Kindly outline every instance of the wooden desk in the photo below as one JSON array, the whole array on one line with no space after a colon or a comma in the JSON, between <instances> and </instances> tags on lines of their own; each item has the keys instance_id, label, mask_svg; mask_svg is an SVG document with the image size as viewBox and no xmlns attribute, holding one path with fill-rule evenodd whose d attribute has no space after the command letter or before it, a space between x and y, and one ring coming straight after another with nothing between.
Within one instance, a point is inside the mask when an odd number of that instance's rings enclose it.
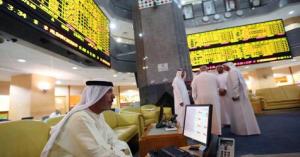
<instances>
[{"instance_id":1,"label":"wooden desk","mask_svg":"<svg viewBox=\"0 0 300 157\"><path fill-rule=\"evenodd\" d=\"M164 131L164 128L157 129L155 128L155 124L151 124L146 130L144 134L140 139L139 141L140 153L140 157L144 157L149 151L156 150L160 149L165 147L172 146L182 147L187 145L186 139L182 134L180 131Z\"/></svg>"}]
</instances>

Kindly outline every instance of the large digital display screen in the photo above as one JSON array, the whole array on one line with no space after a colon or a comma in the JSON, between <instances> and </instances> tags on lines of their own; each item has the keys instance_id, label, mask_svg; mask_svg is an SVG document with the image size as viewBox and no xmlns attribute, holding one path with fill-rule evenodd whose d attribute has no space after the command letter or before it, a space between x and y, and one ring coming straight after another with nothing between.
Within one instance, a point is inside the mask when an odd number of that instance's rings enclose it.
<instances>
[{"instance_id":1,"label":"large digital display screen","mask_svg":"<svg viewBox=\"0 0 300 157\"><path fill-rule=\"evenodd\" d=\"M221 64L227 62L234 62L238 65L243 65L254 64L272 61L288 59L292 58L288 41L285 35L284 25L282 20L275 20L266 22L247 25L234 27L212 31L194 34L191 34L187 36L188 45L190 53L190 58L193 70L197 70L196 68L202 65L207 65L213 69L216 65Z\"/></svg>"},{"instance_id":2,"label":"large digital display screen","mask_svg":"<svg viewBox=\"0 0 300 157\"><path fill-rule=\"evenodd\" d=\"M189 49L205 48L213 46L230 44L233 43L241 42L250 40L254 40L268 37L281 36L285 34L285 30L284 29L282 20L273 20L275 21L271 21L260 23L247 25L234 27L223 29L206 32L201 33L191 34L187 36L187 40Z\"/></svg>"},{"instance_id":3,"label":"large digital display screen","mask_svg":"<svg viewBox=\"0 0 300 157\"><path fill-rule=\"evenodd\" d=\"M5 13L8 16L10 16L20 22L25 22L27 26L40 31L49 35L50 37L79 52L85 56L110 67L110 43L109 20L93 0L20 0L16 1L6 0L0 0L0 6L1 14Z\"/></svg>"},{"instance_id":4,"label":"large digital display screen","mask_svg":"<svg viewBox=\"0 0 300 157\"><path fill-rule=\"evenodd\" d=\"M266 40L247 43L219 47L207 49L198 50L190 52L190 57L191 63L193 67L200 65L207 65L213 63L234 62L239 59L238 65L242 65L259 63L269 61L280 60L285 59L289 59L292 57L285 53L290 51L288 44L287 38L278 38L276 39Z\"/></svg>"}]
</instances>

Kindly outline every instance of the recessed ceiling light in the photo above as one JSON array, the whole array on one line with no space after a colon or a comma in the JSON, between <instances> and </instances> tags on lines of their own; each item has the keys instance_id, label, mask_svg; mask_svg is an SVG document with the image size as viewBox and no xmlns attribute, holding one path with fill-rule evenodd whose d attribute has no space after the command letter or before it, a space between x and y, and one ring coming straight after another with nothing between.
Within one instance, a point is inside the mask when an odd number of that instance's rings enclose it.
<instances>
[{"instance_id":1,"label":"recessed ceiling light","mask_svg":"<svg viewBox=\"0 0 300 157\"><path fill-rule=\"evenodd\" d=\"M21 63L25 63L27 61L24 59L18 59L17 61Z\"/></svg>"},{"instance_id":2,"label":"recessed ceiling light","mask_svg":"<svg viewBox=\"0 0 300 157\"><path fill-rule=\"evenodd\" d=\"M226 12L225 15L226 18L228 18L232 16L233 15L229 12Z\"/></svg>"},{"instance_id":3,"label":"recessed ceiling light","mask_svg":"<svg viewBox=\"0 0 300 157\"><path fill-rule=\"evenodd\" d=\"M243 10L237 10L236 13L238 16L242 16L244 14Z\"/></svg>"},{"instance_id":4,"label":"recessed ceiling light","mask_svg":"<svg viewBox=\"0 0 300 157\"><path fill-rule=\"evenodd\" d=\"M295 11L293 10L288 13L290 15L294 14Z\"/></svg>"},{"instance_id":5,"label":"recessed ceiling light","mask_svg":"<svg viewBox=\"0 0 300 157\"><path fill-rule=\"evenodd\" d=\"M117 38L116 41L120 43L121 41L122 43L122 39L121 38Z\"/></svg>"},{"instance_id":6,"label":"recessed ceiling light","mask_svg":"<svg viewBox=\"0 0 300 157\"><path fill-rule=\"evenodd\" d=\"M139 37L143 37L143 34L141 33L139 33Z\"/></svg>"},{"instance_id":7,"label":"recessed ceiling light","mask_svg":"<svg viewBox=\"0 0 300 157\"><path fill-rule=\"evenodd\" d=\"M205 16L201 19L205 22L208 22L209 21L209 17L207 16Z\"/></svg>"},{"instance_id":8,"label":"recessed ceiling light","mask_svg":"<svg viewBox=\"0 0 300 157\"><path fill-rule=\"evenodd\" d=\"M117 77L117 74L114 74L113 77Z\"/></svg>"},{"instance_id":9,"label":"recessed ceiling light","mask_svg":"<svg viewBox=\"0 0 300 157\"><path fill-rule=\"evenodd\" d=\"M72 69L77 70L79 68L75 67L72 67Z\"/></svg>"},{"instance_id":10,"label":"recessed ceiling light","mask_svg":"<svg viewBox=\"0 0 300 157\"><path fill-rule=\"evenodd\" d=\"M116 28L116 24L114 23L110 23L110 27L111 29L115 29Z\"/></svg>"}]
</instances>

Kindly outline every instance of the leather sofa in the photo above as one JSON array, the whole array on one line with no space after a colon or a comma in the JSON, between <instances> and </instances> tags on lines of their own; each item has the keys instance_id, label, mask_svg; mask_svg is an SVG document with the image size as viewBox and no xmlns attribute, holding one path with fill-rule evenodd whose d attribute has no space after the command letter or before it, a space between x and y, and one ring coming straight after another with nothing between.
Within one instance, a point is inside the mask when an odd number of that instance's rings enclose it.
<instances>
[{"instance_id":1,"label":"leather sofa","mask_svg":"<svg viewBox=\"0 0 300 157\"><path fill-rule=\"evenodd\" d=\"M133 137L136 135L141 136L143 133L143 129L141 129L140 119L139 118L140 114L136 113L118 113L111 111L106 111L105 110L104 115L105 120L109 126L113 129L118 136L120 140L126 141L127 142Z\"/></svg>"},{"instance_id":2,"label":"leather sofa","mask_svg":"<svg viewBox=\"0 0 300 157\"><path fill-rule=\"evenodd\" d=\"M120 140L122 140L128 142L133 136L137 134L140 136L142 135L143 131L142 126L141 126L139 117L140 115L136 113L125 113L119 114L112 111L106 111L105 110L104 115L105 120L109 126L113 129L118 136ZM64 117L62 116L57 116L59 117L55 117L47 119L45 122L50 127L55 125Z\"/></svg>"},{"instance_id":3,"label":"leather sofa","mask_svg":"<svg viewBox=\"0 0 300 157\"><path fill-rule=\"evenodd\" d=\"M256 95L263 98L263 108L264 110L277 109L292 108L296 107L300 107L300 87L295 85L286 85L288 86L283 86L272 88L259 89L256 91Z\"/></svg>"},{"instance_id":4,"label":"leather sofa","mask_svg":"<svg viewBox=\"0 0 300 157\"><path fill-rule=\"evenodd\" d=\"M152 123L157 123L159 119L160 109L161 108L152 104L148 104L140 107L135 107L129 106L125 108L121 109L121 113L128 112L132 112L139 113L141 114L143 119L142 121L144 122L144 126L148 126ZM170 120L170 119L172 116L172 109L169 107L164 107L163 110L163 116L165 119L166 120Z\"/></svg>"},{"instance_id":5,"label":"leather sofa","mask_svg":"<svg viewBox=\"0 0 300 157\"><path fill-rule=\"evenodd\" d=\"M13 121L3 122L0 123L0 134L1 132L0 141L0 157L39 157L44 147L48 140L51 126L57 124L64 116L60 116L58 117L50 118L44 122L40 121L28 120ZM130 147L133 153L137 151L139 135L141 135L143 130L140 130L140 122L139 118L140 114L130 113L124 114L120 114L110 111L106 111L104 114L105 119L109 126L113 128L120 140L126 141Z\"/></svg>"},{"instance_id":6,"label":"leather sofa","mask_svg":"<svg viewBox=\"0 0 300 157\"><path fill-rule=\"evenodd\" d=\"M61 116L53 117L54 118L49 118L44 121L47 125L51 127L55 125L62 119L63 119L64 116L62 114Z\"/></svg>"},{"instance_id":7,"label":"leather sofa","mask_svg":"<svg viewBox=\"0 0 300 157\"><path fill-rule=\"evenodd\" d=\"M1 132L0 141L0 156L3 157L40 157L40 155L43 149L45 144L47 143L49 136L50 126L40 121L24 120L20 120L22 121L14 121L4 122L0 123L0 134Z\"/></svg>"}]
</instances>

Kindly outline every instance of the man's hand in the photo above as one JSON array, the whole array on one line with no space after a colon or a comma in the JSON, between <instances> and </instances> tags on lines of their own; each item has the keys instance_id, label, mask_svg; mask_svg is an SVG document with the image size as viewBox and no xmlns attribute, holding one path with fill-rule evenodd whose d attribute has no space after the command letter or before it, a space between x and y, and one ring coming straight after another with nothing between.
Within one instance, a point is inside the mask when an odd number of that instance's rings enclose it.
<instances>
[{"instance_id":1,"label":"man's hand","mask_svg":"<svg viewBox=\"0 0 300 157\"><path fill-rule=\"evenodd\" d=\"M234 101L238 101L240 99L238 95L237 97L232 97L233 102Z\"/></svg>"},{"instance_id":2,"label":"man's hand","mask_svg":"<svg viewBox=\"0 0 300 157\"><path fill-rule=\"evenodd\" d=\"M183 107L184 106L183 102L179 104L179 105Z\"/></svg>"},{"instance_id":3,"label":"man's hand","mask_svg":"<svg viewBox=\"0 0 300 157\"><path fill-rule=\"evenodd\" d=\"M122 151L123 151L125 155L130 155L130 153L129 149L122 149Z\"/></svg>"}]
</instances>

